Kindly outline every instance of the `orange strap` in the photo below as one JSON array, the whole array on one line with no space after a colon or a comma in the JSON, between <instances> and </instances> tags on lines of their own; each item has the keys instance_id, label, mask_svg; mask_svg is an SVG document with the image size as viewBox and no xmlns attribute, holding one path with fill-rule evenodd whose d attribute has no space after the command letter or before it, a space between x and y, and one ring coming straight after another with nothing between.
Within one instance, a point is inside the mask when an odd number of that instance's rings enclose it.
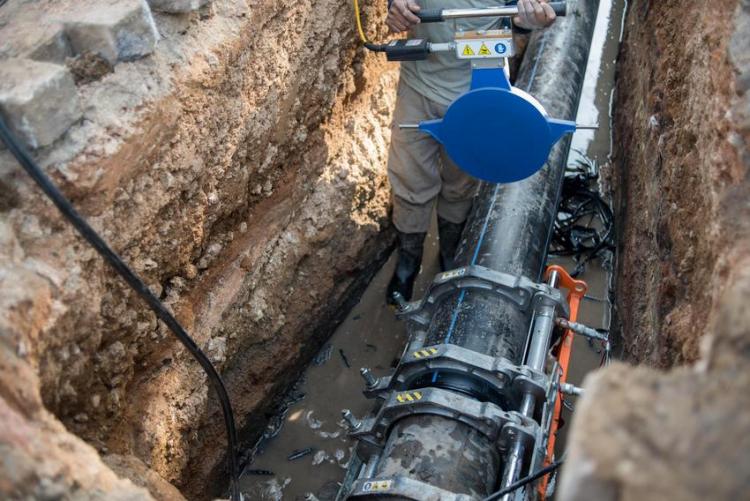
<instances>
[{"instance_id":1,"label":"orange strap","mask_svg":"<svg viewBox=\"0 0 750 501\"><path fill-rule=\"evenodd\" d=\"M550 274L554 271L558 272L559 279L557 287L569 290L567 299L569 304L570 314L569 320L573 322L577 321L579 307L581 301L588 289L586 282L573 279L562 266L554 265L548 267L545 274L545 280L549 279ZM561 373L559 382L561 384L567 381L568 370L573 344L574 332L566 329L555 353L560 367ZM562 409L562 394L558 391L558 397L555 402L553 418L551 423L547 452L543 467L550 465L553 459L557 432L560 425ZM538 493L541 500L545 500L549 476L543 477L539 485Z\"/></svg>"}]
</instances>

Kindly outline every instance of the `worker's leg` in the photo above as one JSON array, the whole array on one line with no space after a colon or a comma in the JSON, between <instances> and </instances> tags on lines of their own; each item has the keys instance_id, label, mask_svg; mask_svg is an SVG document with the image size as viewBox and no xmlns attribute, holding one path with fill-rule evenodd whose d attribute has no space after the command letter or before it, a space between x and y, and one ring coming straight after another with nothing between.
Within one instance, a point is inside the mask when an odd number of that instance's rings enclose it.
<instances>
[{"instance_id":1,"label":"worker's leg","mask_svg":"<svg viewBox=\"0 0 750 501\"><path fill-rule=\"evenodd\" d=\"M388 163L388 172L392 190L393 206L393 222L398 232L399 257L396 269L387 291L387 301L393 304L393 295L396 291L407 300L411 299L414 284L421 265L424 239L428 230L436 197L441 190L441 178L439 168L439 144L427 134L417 130L400 130L397 125L404 123L416 123L425 119L438 118L431 114L429 101L405 84L400 83L393 121Z\"/></svg>"},{"instance_id":2,"label":"worker's leg","mask_svg":"<svg viewBox=\"0 0 750 501\"><path fill-rule=\"evenodd\" d=\"M393 195L393 222L398 230L405 233L423 233L428 231L436 197L441 189L441 177L439 165L440 145L432 137L420 130L408 129L403 130L398 128L399 123L417 123L422 120L441 117L431 113L431 103L425 98L405 84L400 83L391 132L391 141L388 160L388 173Z\"/></svg>"},{"instance_id":3,"label":"worker's leg","mask_svg":"<svg viewBox=\"0 0 750 501\"><path fill-rule=\"evenodd\" d=\"M443 271L455 268L454 258L466 220L471 209L478 184L478 180L465 173L450 159L442 147L440 153L442 185L441 191L438 197L438 223L440 246L440 264Z\"/></svg>"}]
</instances>

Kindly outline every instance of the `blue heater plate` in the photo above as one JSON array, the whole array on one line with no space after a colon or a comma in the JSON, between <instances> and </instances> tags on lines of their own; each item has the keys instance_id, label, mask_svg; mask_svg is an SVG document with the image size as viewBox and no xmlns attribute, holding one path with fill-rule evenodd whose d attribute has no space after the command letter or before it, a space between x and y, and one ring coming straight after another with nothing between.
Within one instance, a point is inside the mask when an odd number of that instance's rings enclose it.
<instances>
[{"instance_id":1,"label":"blue heater plate","mask_svg":"<svg viewBox=\"0 0 750 501\"><path fill-rule=\"evenodd\" d=\"M565 134L575 131L575 123L548 118L543 108L534 98L522 91L511 87L502 69L480 69L473 72L473 88L460 96L451 104L442 119L421 122L419 128L429 133L444 145L449 156L459 167L475 177L492 183L508 183L525 179L538 171L545 165L553 145Z\"/></svg>"}]
</instances>

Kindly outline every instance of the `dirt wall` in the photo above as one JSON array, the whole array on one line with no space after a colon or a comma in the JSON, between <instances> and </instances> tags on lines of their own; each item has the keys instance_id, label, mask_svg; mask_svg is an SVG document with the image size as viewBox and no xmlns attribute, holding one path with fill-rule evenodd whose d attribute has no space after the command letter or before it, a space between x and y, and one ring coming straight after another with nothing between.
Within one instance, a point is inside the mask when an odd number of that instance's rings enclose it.
<instances>
[{"instance_id":1,"label":"dirt wall","mask_svg":"<svg viewBox=\"0 0 750 501\"><path fill-rule=\"evenodd\" d=\"M642 364L638 369L618 363L586 380L586 395L576 408L570 450L561 485L562 500L711 499L741 499L750 487L750 461L744 452L750 445L750 404L747 389L750 378L750 319L747 308L750 295L750 186L749 180L750 108L750 1L727 0L714 2L658 2L639 0L630 3L619 61L615 102L615 183L620 241L616 298L626 361Z\"/></svg>"},{"instance_id":2,"label":"dirt wall","mask_svg":"<svg viewBox=\"0 0 750 501\"><path fill-rule=\"evenodd\" d=\"M627 357L662 367L698 360L701 334L706 328L723 282L722 270L726 265L721 258L736 237L726 232L726 211L721 204L727 190L745 182L746 167L741 161L733 136L738 132L730 114L735 100L737 73L729 49L738 1L678 4L639 1L631 3L625 39L619 61L615 124L615 157L619 174L617 183L620 247L618 303Z\"/></svg>"},{"instance_id":3,"label":"dirt wall","mask_svg":"<svg viewBox=\"0 0 750 501\"><path fill-rule=\"evenodd\" d=\"M84 117L59 140L34 154L97 229L167 303L224 374L241 429L261 423L274 395L285 386L365 284L369 274L390 248L387 183L384 166L397 68L357 50L351 6L327 0L237 2L217 0L199 11L181 15L153 14L161 37L154 53L77 84ZM0 498L44 497L45 492L76 499L169 498L180 496L165 480L179 486L185 496L199 498L222 492L223 427L220 410L201 370L160 324L67 226L17 167L7 151L0 151L0 444ZM373 24L383 8L374 4L365 13ZM151 489L150 493L113 474L113 470Z\"/></svg>"}]
</instances>

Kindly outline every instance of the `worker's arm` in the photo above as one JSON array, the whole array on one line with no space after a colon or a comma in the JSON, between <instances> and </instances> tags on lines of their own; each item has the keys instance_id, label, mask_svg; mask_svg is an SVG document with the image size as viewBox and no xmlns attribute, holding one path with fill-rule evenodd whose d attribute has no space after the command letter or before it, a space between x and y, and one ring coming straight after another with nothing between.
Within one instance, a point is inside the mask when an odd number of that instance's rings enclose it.
<instances>
[{"instance_id":1,"label":"worker's arm","mask_svg":"<svg viewBox=\"0 0 750 501\"><path fill-rule=\"evenodd\" d=\"M414 25L420 22L419 18L414 14L420 11L420 7L415 0L393 0L389 2L389 6L386 22L391 32L396 33L407 31Z\"/></svg>"},{"instance_id":2,"label":"worker's arm","mask_svg":"<svg viewBox=\"0 0 750 501\"><path fill-rule=\"evenodd\" d=\"M552 7L548 4L548 0L518 0L517 5L519 13L514 19L514 26L524 31L528 31L545 28L554 23L556 15Z\"/></svg>"},{"instance_id":3,"label":"worker's arm","mask_svg":"<svg viewBox=\"0 0 750 501\"><path fill-rule=\"evenodd\" d=\"M552 7L547 4L547 0L519 0L517 4L520 14L513 19L513 35L516 51L515 57L510 60L510 67L511 81L514 82L518 72L525 51L529 41L529 35L535 29L545 28L555 22L556 15Z\"/></svg>"}]
</instances>

